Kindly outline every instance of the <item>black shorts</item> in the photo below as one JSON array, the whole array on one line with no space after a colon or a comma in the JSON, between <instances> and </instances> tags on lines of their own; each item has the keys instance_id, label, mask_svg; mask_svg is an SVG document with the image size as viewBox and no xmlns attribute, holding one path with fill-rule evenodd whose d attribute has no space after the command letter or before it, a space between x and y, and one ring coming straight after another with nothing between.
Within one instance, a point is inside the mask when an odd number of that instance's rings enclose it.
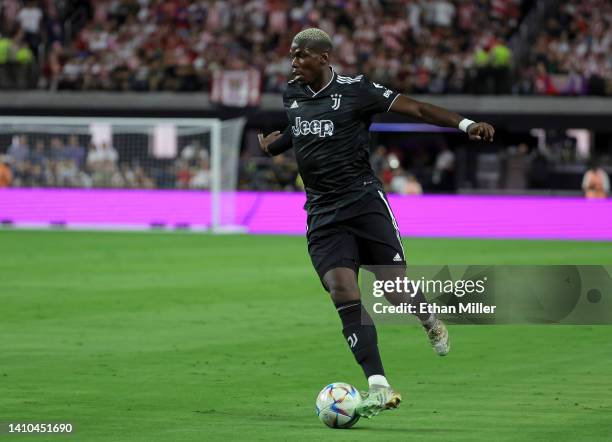
<instances>
[{"instance_id":1,"label":"black shorts","mask_svg":"<svg viewBox=\"0 0 612 442\"><path fill-rule=\"evenodd\" d=\"M333 211L308 216L308 251L315 269L323 283L323 277L329 270L339 267L348 267L358 272L360 266L375 265L385 266L398 265L405 266L405 257L398 226L389 204L383 191L375 185L365 187L363 197L357 201Z\"/></svg>"}]
</instances>

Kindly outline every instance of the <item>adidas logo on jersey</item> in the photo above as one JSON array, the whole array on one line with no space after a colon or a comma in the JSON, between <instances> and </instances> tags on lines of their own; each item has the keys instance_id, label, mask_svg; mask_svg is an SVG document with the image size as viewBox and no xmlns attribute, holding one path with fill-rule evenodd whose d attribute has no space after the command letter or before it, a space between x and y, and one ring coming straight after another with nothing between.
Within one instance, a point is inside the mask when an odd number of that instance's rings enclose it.
<instances>
[{"instance_id":1,"label":"adidas logo on jersey","mask_svg":"<svg viewBox=\"0 0 612 442\"><path fill-rule=\"evenodd\" d=\"M294 109L299 107L297 102L298 101L294 100L290 107L290 109Z\"/></svg>"},{"instance_id":2,"label":"adidas logo on jersey","mask_svg":"<svg viewBox=\"0 0 612 442\"><path fill-rule=\"evenodd\" d=\"M402 259L398 252L393 259L394 262L401 262L402 260Z\"/></svg>"},{"instance_id":3,"label":"adidas logo on jersey","mask_svg":"<svg viewBox=\"0 0 612 442\"><path fill-rule=\"evenodd\" d=\"M302 121L300 116L295 118L295 123L292 127L292 131L294 136L314 134L312 135L317 135L320 137L332 136L334 131L334 123L330 120L316 120L308 121L306 120Z\"/></svg>"}]
</instances>

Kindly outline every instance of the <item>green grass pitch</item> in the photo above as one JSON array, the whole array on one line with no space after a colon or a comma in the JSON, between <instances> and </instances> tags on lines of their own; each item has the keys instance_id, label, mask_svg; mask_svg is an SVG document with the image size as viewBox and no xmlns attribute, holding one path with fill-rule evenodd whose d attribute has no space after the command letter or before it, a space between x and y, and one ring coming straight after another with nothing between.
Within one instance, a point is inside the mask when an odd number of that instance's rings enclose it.
<instances>
[{"instance_id":1,"label":"green grass pitch","mask_svg":"<svg viewBox=\"0 0 612 442\"><path fill-rule=\"evenodd\" d=\"M418 327L384 326L379 329L380 346L389 379L405 398L401 408L368 421L362 420L352 430L332 430L321 425L314 413L314 398L321 387L331 381L346 381L365 388L363 376L344 342L335 310L322 290L307 255L304 237L218 236L183 233L106 233L2 230L0 236L0 422L71 421L75 426L74 436L0 436L0 440L143 441L264 440L431 441L612 441L612 326L450 326L453 349L447 358L437 358ZM406 239L405 246L411 264L612 264L612 243Z\"/></svg>"}]
</instances>

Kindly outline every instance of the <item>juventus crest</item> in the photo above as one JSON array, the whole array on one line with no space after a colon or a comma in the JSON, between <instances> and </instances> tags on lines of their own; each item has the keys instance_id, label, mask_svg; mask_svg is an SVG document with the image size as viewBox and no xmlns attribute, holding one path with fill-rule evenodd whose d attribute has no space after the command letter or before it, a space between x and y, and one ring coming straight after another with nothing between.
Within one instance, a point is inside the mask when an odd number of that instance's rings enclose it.
<instances>
[{"instance_id":1,"label":"juventus crest","mask_svg":"<svg viewBox=\"0 0 612 442\"><path fill-rule=\"evenodd\" d=\"M333 110L337 110L338 109L340 105L340 101L342 96L341 94L333 94L331 95L332 101L332 108Z\"/></svg>"}]
</instances>

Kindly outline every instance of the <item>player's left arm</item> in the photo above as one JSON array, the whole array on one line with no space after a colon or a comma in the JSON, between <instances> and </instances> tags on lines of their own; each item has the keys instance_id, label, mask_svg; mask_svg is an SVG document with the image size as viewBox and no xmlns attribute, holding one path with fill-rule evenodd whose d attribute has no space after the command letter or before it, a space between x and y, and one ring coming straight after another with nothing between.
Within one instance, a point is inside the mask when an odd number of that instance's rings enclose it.
<instances>
[{"instance_id":1,"label":"player's left arm","mask_svg":"<svg viewBox=\"0 0 612 442\"><path fill-rule=\"evenodd\" d=\"M275 156L283 153L293 147L292 142L290 126L287 126L283 132L275 131L265 136L261 133L258 134L258 139L260 147L265 154L269 156Z\"/></svg>"},{"instance_id":2,"label":"player's left arm","mask_svg":"<svg viewBox=\"0 0 612 442\"><path fill-rule=\"evenodd\" d=\"M466 132L471 140L482 140L490 142L493 141L495 131L492 125L485 122L474 122L456 113L440 107L427 103L415 100L401 94L396 97L389 110L394 112L401 113L428 123L440 126L458 128Z\"/></svg>"}]
</instances>

